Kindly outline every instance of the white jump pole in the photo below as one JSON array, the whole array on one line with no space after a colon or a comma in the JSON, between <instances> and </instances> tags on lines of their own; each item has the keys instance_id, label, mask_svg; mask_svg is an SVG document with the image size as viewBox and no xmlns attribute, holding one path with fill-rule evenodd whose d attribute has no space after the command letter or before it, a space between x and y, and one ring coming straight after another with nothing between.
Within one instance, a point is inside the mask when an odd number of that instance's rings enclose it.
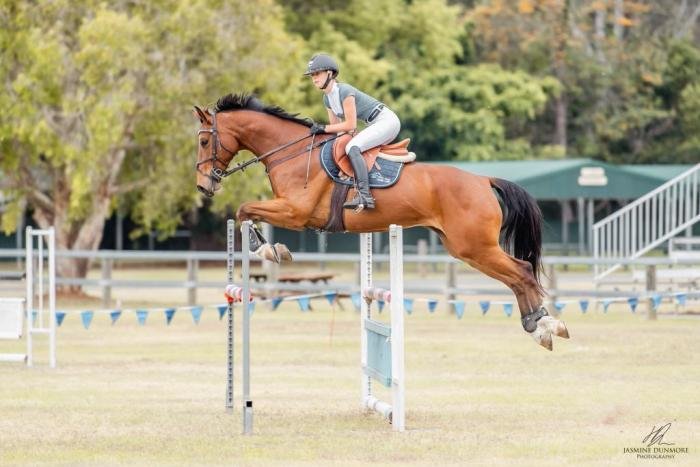
<instances>
[{"instance_id":1,"label":"white jump pole","mask_svg":"<svg viewBox=\"0 0 700 467\"><path fill-rule=\"evenodd\" d=\"M249 233L252 225L252 221L246 221L242 223L242 253L243 251L242 266L243 287L242 296L242 360L242 367L243 374L242 378L243 392L243 434L252 434L253 426L253 403L250 397L250 353L249 349L250 331L250 254Z\"/></svg>"},{"instance_id":2,"label":"white jump pole","mask_svg":"<svg viewBox=\"0 0 700 467\"><path fill-rule=\"evenodd\" d=\"M390 261L391 301L390 305L392 334L391 338L392 358L392 398L393 404L392 423L396 431L405 431L405 396L404 392L405 384L404 337L404 292L403 269L403 234L401 226L391 225L390 230Z\"/></svg>"},{"instance_id":3,"label":"white jump pole","mask_svg":"<svg viewBox=\"0 0 700 467\"><path fill-rule=\"evenodd\" d=\"M390 225L390 291L373 288L372 267L372 238L370 233L360 234L361 266L361 348L361 394L363 407L378 412L391 421L394 431L405 431L404 362L404 306L403 275L403 250L402 227L395 225ZM391 325L387 326L371 319L371 300L380 297L390 303ZM376 341L372 344L372 351L377 352L376 339L388 339L390 343L391 362L378 362L390 367L377 370L373 366L382 356L370 354L369 332ZM388 377L391 388L392 404L379 400L372 392L372 378L378 379L386 385Z\"/></svg>"},{"instance_id":4,"label":"white jump pole","mask_svg":"<svg viewBox=\"0 0 700 467\"><path fill-rule=\"evenodd\" d=\"M227 364L226 411L233 414L234 399L233 395L234 365L234 322L233 317L234 303L238 302L242 303L242 403L243 434L252 434L253 426L253 403L250 397L250 354L249 350L250 330L250 303L251 299L250 286L250 257L249 232L253 221L244 221L241 226L242 242L242 288L234 285L235 262L234 258L235 244L235 220L227 220L227 281L226 294L229 298L228 303L227 338Z\"/></svg>"}]
</instances>

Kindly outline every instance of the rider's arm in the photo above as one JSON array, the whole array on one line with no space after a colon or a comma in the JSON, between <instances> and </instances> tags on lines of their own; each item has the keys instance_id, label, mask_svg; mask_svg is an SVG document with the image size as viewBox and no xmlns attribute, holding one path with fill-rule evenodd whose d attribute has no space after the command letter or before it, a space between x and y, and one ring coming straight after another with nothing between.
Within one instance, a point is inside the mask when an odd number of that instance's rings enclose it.
<instances>
[{"instance_id":1,"label":"rider's arm","mask_svg":"<svg viewBox=\"0 0 700 467\"><path fill-rule=\"evenodd\" d=\"M329 108L327 108L328 116L330 124L335 124L339 122L340 121L333 111Z\"/></svg>"},{"instance_id":2,"label":"rider's arm","mask_svg":"<svg viewBox=\"0 0 700 467\"><path fill-rule=\"evenodd\" d=\"M330 133L351 132L355 130L357 126L357 120L355 100L354 96L347 96L343 101L343 107L345 119L341 122L334 122L331 119L331 124L325 127L325 132Z\"/></svg>"}]
</instances>

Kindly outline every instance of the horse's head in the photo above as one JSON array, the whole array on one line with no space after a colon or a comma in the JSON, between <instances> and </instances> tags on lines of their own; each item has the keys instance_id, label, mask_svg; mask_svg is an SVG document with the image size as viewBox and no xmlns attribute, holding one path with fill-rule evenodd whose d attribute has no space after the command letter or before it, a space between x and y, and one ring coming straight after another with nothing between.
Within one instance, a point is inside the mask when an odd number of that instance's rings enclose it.
<instances>
[{"instance_id":1,"label":"horse's head","mask_svg":"<svg viewBox=\"0 0 700 467\"><path fill-rule=\"evenodd\" d=\"M222 177L226 175L226 170L229 164L236 154L240 146L239 142L231 136L222 134L217 128L217 119L216 112L210 113L208 109L203 110L195 105L193 114L199 119L201 126L198 132L198 144L196 170L197 189L207 197L211 197L220 189Z\"/></svg>"}]
</instances>

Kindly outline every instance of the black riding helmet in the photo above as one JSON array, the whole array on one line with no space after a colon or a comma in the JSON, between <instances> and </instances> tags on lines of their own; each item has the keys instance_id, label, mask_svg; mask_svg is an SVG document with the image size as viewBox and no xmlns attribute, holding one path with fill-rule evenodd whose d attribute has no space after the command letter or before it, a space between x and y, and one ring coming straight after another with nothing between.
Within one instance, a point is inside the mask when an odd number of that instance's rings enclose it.
<instances>
[{"instance_id":1,"label":"black riding helmet","mask_svg":"<svg viewBox=\"0 0 700 467\"><path fill-rule=\"evenodd\" d=\"M332 57L328 55L323 53L315 54L308 63L307 70L304 74L308 76L316 72L329 70L333 72L333 79L337 76L339 72L339 68L337 63Z\"/></svg>"}]
</instances>

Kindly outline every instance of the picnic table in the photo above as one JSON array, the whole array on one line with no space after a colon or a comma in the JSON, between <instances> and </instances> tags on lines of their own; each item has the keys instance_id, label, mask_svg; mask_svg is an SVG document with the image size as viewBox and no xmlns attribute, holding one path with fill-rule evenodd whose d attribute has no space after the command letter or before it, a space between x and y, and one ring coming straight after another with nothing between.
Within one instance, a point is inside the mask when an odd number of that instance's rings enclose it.
<instances>
[{"instance_id":1,"label":"picnic table","mask_svg":"<svg viewBox=\"0 0 700 467\"><path fill-rule=\"evenodd\" d=\"M319 273L305 273L283 274L278 276L277 281L283 283L298 283L306 281L314 283L322 282L326 284L335 277L334 273L321 272ZM256 282L263 282L268 280L268 274L264 272L250 272L250 278Z\"/></svg>"}]
</instances>

